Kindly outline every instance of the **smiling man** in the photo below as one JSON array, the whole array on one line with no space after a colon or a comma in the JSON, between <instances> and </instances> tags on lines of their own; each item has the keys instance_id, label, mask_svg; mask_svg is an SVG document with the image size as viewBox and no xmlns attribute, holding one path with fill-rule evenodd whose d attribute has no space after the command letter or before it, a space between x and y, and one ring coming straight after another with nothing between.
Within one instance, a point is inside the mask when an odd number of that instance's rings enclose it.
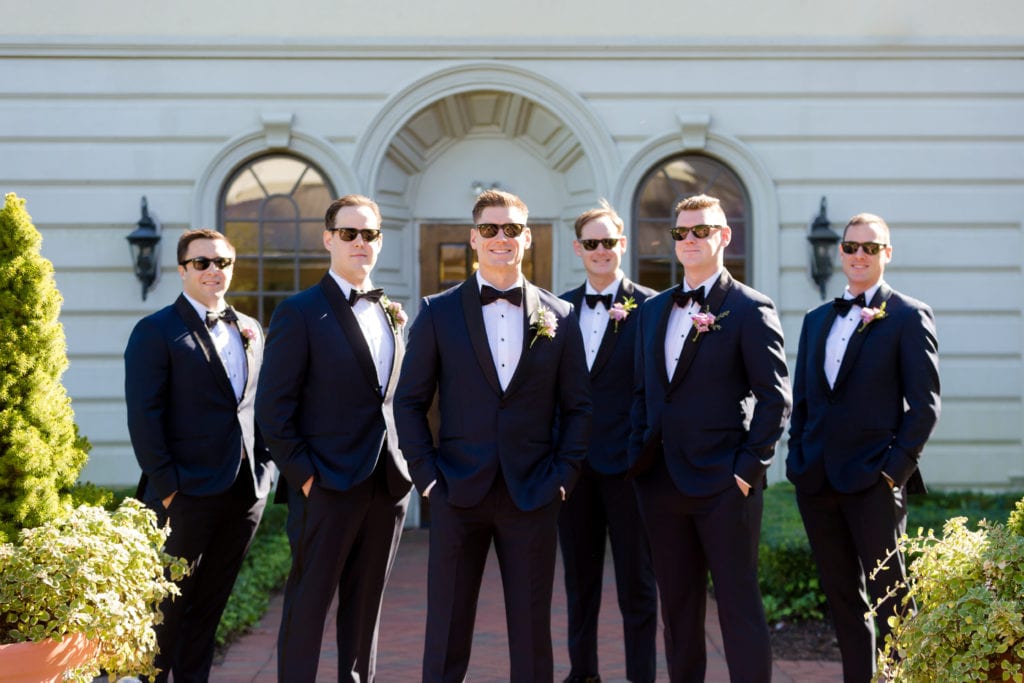
<instances>
[{"instance_id":1,"label":"smiling man","mask_svg":"<svg viewBox=\"0 0 1024 683\"><path fill-rule=\"evenodd\" d=\"M553 680L550 622L556 551L556 523L561 502L573 489L586 448L591 418L590 391L579 326L571 305L523 278L522 260L531 243L527 206L515 195L491 189L477 198L469 240L479 260L479 270L459 286L423 300L412 330L395 402L400 444L416 486L431 506L426 635L422 680L428 683L464 681L468 669L479 588L489 549L494 543L501 570L507 617L512 683ZM427 417L436 391L440 415L437 447Z\"/></svg>"},{"instance_id":2,"label":"smiling man","mask_svg":"<svg viewBox=\"0 0 1024 683\"><path fill-rule=\"evenodd\" d=\"M345 195L327 208L322 241L330 257L330 268L319 283L281 302L274 312L268 336L265 371L261 377L256 404L257 418L282 474L277 496L287 495L289 539L293 556L285 593L278 643L278 681L293 683L311 682L316 680L324 625L333 596L338 593L337 637L339 681L374 681L376 649L382 595L400 540L411 484L396 438L392 402L404 349L401 325L405 320L371 283L371 275L384 241L378 204L361 195Z\"/></svg>"},{"instance_id":3,"label":"smiling man","mask_svg":"<svg viewBox=\"0 0 1024 683\"><path fill-rule=\"evenodd\" d=\"M649 534L665 629L666 658L672 683L703 681L706 665L704 622L708 572L712 576L731 681L750 683L771 680L770 641L758 584L758 546L767 470L784 427L791 401L780 323L772 300L733 279L724 266L724 254L733 234L718 199L698 194L677 204L675 225L667 231L675 242L675 254L685 271L681 284L648 300L639 311L632 431L629 453L643 517Z\"/></svg>"},{"instance_id":4,"label":"smiling man","mask_svg":"<svg viewBox=\"0 0 1024 683\"><path fill-rule=\"evenodd\" d=\"M228 306L224 300L232 279L235 250L222 233L205 229L186 231L178 241L177 258L183 292L174 303L141 320L133 331L125 352L125 388L129 433L142 474L137 496L156 512L160 523L169 522L171 531L165 550L194 564L193 572L180 583L182 595L161 605L165 620L155 628L160 649L155 664L162 670L156 680L165 682L172 671L176 681L207 681L214 653L215 633L236 577L262 515L275 470L254 419L254 397L263 354L263 334L258 322Z\"/></svg>"},{"instance_id":5,"label":"smiling man","mask_svg":"<svg viewBox=\"0 0 1024 683\"><path fill-rule=\"evenodd\" d=\"M889 564L890 570L871 580L869 573L893 551L906 526L906 494L925 491L917 465L925 444L935 428L940 410L937 340L932 311L926 304L896 292L882 278L893 253L889 227L880 216L859 213L848 221L839 252L847 284L844 296L810 311L804 319L794 377L794 408L791 422L787 474L796 487L798 504L833 618L843 662L844 682L863 683L873 679L877 647L890 630L887 619L894 609L902 609L904 562L899 554ZM893 585L894 595L873 620L865 614Z\"/></svg>"},{"instance_id":6,"label":"smiling man","mask_svg":"<svg viewBox=\"0 0 1024 683\"><path fill-rule=\"evenodd\" d=\"M627 679L634 683L652 683L656 676L657 595L648 539L639 512L633 483L626 480L629 421L636 332L634 311L655 291L627 279L620 266L627 247L623 220L606 201L582 214L575 221L574 252L581 258L587 277L582 285L561 295L578 309L595 408L591 439L578 484L559 514L559 540L562 553L568 608L568 643L571 667L566 683L600 683L598 664L598 618L601 602L605 548L610 541L613 556L619 609L622 615Z\"/></svg>"}]
</instances>

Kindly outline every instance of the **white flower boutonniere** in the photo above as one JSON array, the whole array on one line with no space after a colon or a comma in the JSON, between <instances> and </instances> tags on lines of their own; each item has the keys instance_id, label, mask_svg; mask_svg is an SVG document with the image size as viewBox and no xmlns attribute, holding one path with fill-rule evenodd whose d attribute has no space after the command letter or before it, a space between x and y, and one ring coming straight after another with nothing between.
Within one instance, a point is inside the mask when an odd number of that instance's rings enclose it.
<instances>
[{"instance_id":1,"label":"white flower boutonniere","mask_svg":"<svg viewBox=\"0 0 1024 683\"><path fill-rule=\"evenodd\" d=\"M887 317L886 306L887 302L882 302L881 306L877 308L870 308L866 307L861 309L861 317L862 323L857 330L858 333L864 331L867 326L874 321L883 319Z\"/></svg>"},{"instance_id":2,"label":"white flower boutonniere","mask_svg":"<svg viewBox=\"0 0 1024 683\"><path fill-rule=\"evenodd\" d=\"M382 295L380 301L386 313L392 328L396 332L407 323L408 317L402 307L401 303L390 300L386 295Z\"/></svg>"},{"instance_id":3,"label":"white flower boutonniere","mask_svg":"<svg viewBox=\"0 0 1024 683\"><path fill-rule=\"evenodd\" d=\"M691 318L695 332L693 339L695 343L701 334L713 331L720 330L721 326L715 322L729 315L729 311L720 312L717 316L711 313L707 307L704 312L693 314Z\"/></svg>"},{"instance_id":4,"label":"white flower boutonniere","mask_svg":"<svg viewBox=\"0 0 1024 683\"><path fill-rule=\"evenodd\" d=\"M536 312L534 316L534 320L531 326L534 335L530 343L531 348L538 338L543 337L549 339L553 339L557 328L557 319L554 313L549 309L542 305Z\"/></svg>"},{"instance_id":5,"label":"white flower boutonniere","mask_svg":"<svg viewBox=\"0 0 1024 683\"><path fill-rule=\"evenodd\" d=\"M240 327L239 329L241 336L244 349L248 349L252 341L256 338L256 334L254 330L250 328L246 327Z\"/></svg>"},{"instance_id":6,"label":"white flower boutonniere","mask_svg":"<svg viewBox=\"0 0 1024 683\"><path fill-rule=\"evenodd\" d=\"M616 302L608 312L609 316L614 322L613 332L617 333L620 323L624 321L633 310L638 307L633 297L628 297L622 302Z\"/></svg>"}]
</instances>

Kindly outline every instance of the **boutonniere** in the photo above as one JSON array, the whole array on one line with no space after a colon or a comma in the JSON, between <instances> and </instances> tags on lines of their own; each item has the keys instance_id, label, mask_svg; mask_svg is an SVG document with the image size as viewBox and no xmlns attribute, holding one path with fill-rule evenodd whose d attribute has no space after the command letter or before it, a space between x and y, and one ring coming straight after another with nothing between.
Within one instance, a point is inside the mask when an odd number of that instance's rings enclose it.
<instances>
[{"instance_id":1,"label":"boutonniere","mask_svg":"<svg viewBox=\"0 0 1024 683\"><path fill-rule=\"evenodd\" d=\"M711 313L707 307L704 312L700 312L692 315L691 320L696 331L692 341L696 342L701 334L713 331L720 330L721 326L716 322L729 315L729 311L723 311L716 315Z\"/></svg>"},{"instance_id":2,"label":"boutonniere","mask_svg":"<svg viewBox=\"0 0 1024 683\"><path fill-rule=\"evenodd\" d=\"M543 337L549 339L553 339L557 328L557 319L554 313L549 309L544 306L540 306L534 316L534 320L530 327L534 334L530 344L531 348L538 338Z\"/></svg>"},{"instance_id":3,"label":"boutonniere","mask_svg":"<svg viewBox=\"0 0 1024 683\"><path fill-rule=\"evenodd\" d=\"M882 302L881 306L877 308L871 308L865 307L861 309L861 317L862 323L856 332L861 333L872 321L884 319L887 316L886 307L887 302Z\"/></svg>"},{"instance_id":4,"label":"boutonniere","mask_svg":"<svg viewBox=\"0 0 1024 683\"><path fill-rule=\"evenodd\" d=\"M614 322L613 332L617 333L620 322L624 322L632 310L637 309L637 305L633 297L629 297L622 302L616 302L608 312L609 316Z\"/></svg>"},{"instance_id":5,"label":"boutonniere","mask_svg":"<svg viewBox=\"0 0 1024 683\"><path fill-rule=\"evenodd\" d=\"M248 350L251 342L256 338L256 334L254 330L247 327L243 327L239 329L241 336L244 349Z\"/></svg>"},{"instance_id":6,"label":"boutonniere","mask_svg":"<svg viewBox=\"0 0 1024 683\"><path fill-rule=\"evenodd\" d=\"M380 301L388 318L392 329L396 332L407 323L408 317L402 307L401 303L395 301L391 301L386 295L382 295Z\"/></svg>"}]
</instances>

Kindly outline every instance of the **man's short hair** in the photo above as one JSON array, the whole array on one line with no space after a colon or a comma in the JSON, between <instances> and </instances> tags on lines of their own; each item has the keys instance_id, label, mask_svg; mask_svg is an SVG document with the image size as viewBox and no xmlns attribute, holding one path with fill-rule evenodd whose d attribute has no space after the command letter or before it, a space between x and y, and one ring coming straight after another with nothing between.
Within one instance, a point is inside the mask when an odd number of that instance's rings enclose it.
<instances>
[{"instance_id":1,"label":"man's short hair","mask_svg":"<svg viewBox=\"0 0 1024 683\"><path fill-rule=\"evenodd\" d=\"M602 198L599 202L599 207L590 209L584 212L578 216L575 222L575 232L577 239L582 238L582 230L585 225L592 221L606 216L613 224L617 229L620 236L624 233L624 222L607 200Z\"/></svg>"},{"instance_id":2,"label":"man's short hair","mask_svg":"<svg viewBox=\"0 0 1024 683\"><path fill-rule=\"evenodd\" d=\"M473 208L473 221L477 222L485 209L492 206L518 209L523 212L524 216L528 217L528 209L526 205L518 196L504 191L493 189L489 189L484 191L478 196Z\"/></svg>"},{"instance_id":3,"label":"man's short hair","mask_svg":"<svg viewBox=\"0 0 1024 683\"><path fill-rule=\"evenodd\" d=\"M225 242L233 253L235 248L223 233L207 228L186 230L180 237L177 244L177 261L179 264L184 261L188 252L188 247L192 242L200 239L219 240Z\"/></svg>"},{"instance_id":4,"label":"man's short hair","mask_svg":"<svg viewBox=\"0 0 1024 683\"><path fill-rule=\"evenodd\" d=\"M860 213L850 218L843 230L843 239L845 240L848 228L854 225L875 223L880 227L884 235L885 243L890 245L891 241L891 236L889 227L885 221L880 216L869 213Z\"/></svg>"},{"instance_id":5,"label":"man's short hair","mask_svg":"<svg viewBox=\"0 0 1024 683\"><path fill-rule=\"evenodd\" d=\"M342 208L352 206L365 206L370 208L373 212L377 220L378 226L382 228L382 217L378 204L368 197L358 194L347 194L333 201L325 212L325 229L329 229L335 227L334 223L337 214Z\"/></svg>"},{"instance_id":6,"label":"man's short hair","mask_svg":"<svg viewBox=\"0 0 1024 683\"><path fill-rule=\"evenodd\" d=\"M705 194L700 194L684 198L675 206L675 218L677 218L682 211L688 211L713 210L720 214L723 224L727 225L727 219L723 210L719 199Z\"/></svg>"}]
</instances>

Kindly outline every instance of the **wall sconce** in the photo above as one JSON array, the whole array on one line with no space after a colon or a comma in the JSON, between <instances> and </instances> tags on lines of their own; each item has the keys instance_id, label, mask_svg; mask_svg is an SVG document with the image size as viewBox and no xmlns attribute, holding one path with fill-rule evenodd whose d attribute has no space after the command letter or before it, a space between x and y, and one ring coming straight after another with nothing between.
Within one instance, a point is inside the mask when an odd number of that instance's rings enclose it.
<instances>
[{"instance_id":1,"label":"wall sconce","mask_svg":"<svg viewBox=\"0 0 1024 683\"><path fill-rule=\"evenodd\" d=\"M474 180L471 185L471 189L475 197L478 196L487 190L494 190L501 189L500 185L498 181L494 181L488 184L482 181Z\"/></svg>"},{"instance_id":2,"label":"wall sconce","mask_svg":"<svg viewBox=\"0 0 1024 683\"><path fill-rule=\"evenodd\" d=\"M830 229L830 223L827 217L827 199L823 196L821 200L819 213L813 220L809 228L807 239L811 246L810 257L811 276L819 289L822 300L826 299L826 285L834 271L834 260L835 246L841 240L840 236Z\"/></svg>"},{"instance_id":3,"label":"wall sconce","mask_svg":"<svg viewBox=\"0 0 1024 683\"><path fill-rule=\"evenodd\" d=\"M135 275L142 285L142 298L145 302L147 293L153 286L157 278L159 270L159 247L161 227L159 222L150 216L146 197L143 195L141 202L141 217L135 230L126 237L129 243L131 256Z\"/></svg>"}]
</instances>

